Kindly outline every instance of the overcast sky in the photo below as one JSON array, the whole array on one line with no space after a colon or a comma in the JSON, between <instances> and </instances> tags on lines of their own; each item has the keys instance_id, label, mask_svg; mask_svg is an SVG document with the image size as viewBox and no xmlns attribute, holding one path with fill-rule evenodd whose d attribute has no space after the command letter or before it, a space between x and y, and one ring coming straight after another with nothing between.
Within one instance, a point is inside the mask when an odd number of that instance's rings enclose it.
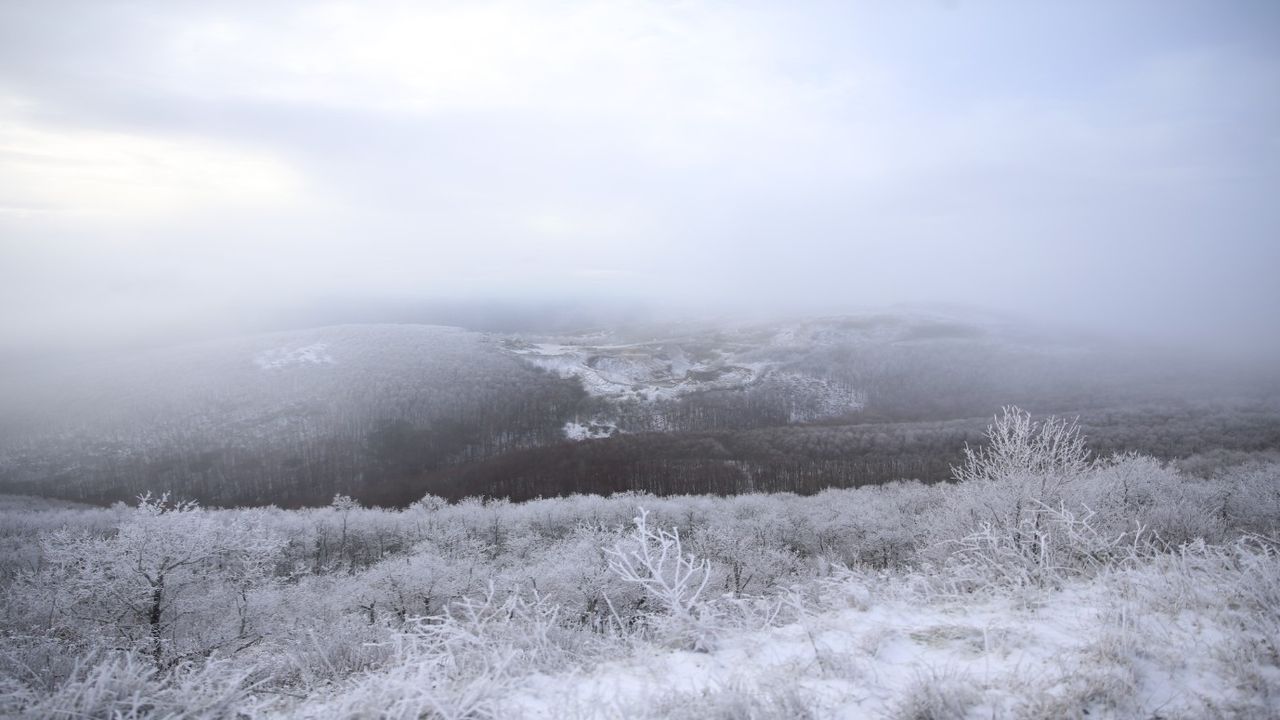
<instances>
[{"instance_id":1,"label":"overcast sky","mask_svg":"<svg viewBox=\"0 0 1280 720\"><path fill-rule=\"evenodd\" d=\"M232 325L332 298L618 299L704 307L803 310L914 302L966 303L1111 329L1229 340L1280 335L1280 2L486 2L75 2L0 1L0 345L11 350L66 340L105 341L188 325Z\"/></svg>"}]
</instances>

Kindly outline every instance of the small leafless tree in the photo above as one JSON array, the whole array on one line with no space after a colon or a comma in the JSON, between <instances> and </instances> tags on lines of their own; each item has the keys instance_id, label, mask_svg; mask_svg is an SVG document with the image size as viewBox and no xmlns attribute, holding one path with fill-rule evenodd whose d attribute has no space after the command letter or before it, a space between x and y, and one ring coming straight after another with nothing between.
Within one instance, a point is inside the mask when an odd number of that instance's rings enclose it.
<instances>
[{"instance_id":1,"label":"small leafless tree","mask_svg":"<svg viewBox=\"0 0 1280 720\"><path fill-rule=\"evenodd\" d=\"M42 581L57 592L55 612L73 633L97 639L113 649L140 651L150 657L157 669L166 670L185 660L204 657L221 650L235 651L253 644L260 638L253 627L250 594L254 589L271 581L271 564L284 541L280 535L219 522L192 502L170 502L167 496L142 495L137 508L114 536L103 537L84 533L58 532L45 537L41 545L50 564Z\"/></svg>"}]
</instances>

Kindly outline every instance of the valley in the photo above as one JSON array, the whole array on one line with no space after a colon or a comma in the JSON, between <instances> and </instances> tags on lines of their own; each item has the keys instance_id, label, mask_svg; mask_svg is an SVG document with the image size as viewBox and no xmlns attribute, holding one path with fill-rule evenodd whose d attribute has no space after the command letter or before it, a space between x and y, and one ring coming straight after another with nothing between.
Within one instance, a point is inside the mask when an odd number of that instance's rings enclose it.
<instances>
[{"instance_id":1,"label":"valley","mask_svg":"<svg viewBox=\"0 0 1280 720\"><path fill-rule=\"evenodd\" d=\"M578 492L810 492L911 478L932 482L946 480L964 445L978 441L990 417L1006 404L1077 417L1099 449L1132 449L1175 460L1211 451L1250 454L1280 447L1280 403L1274 386L1209 371L1175 355L1152 365L1139 349L1083 339L1064 341L992 318L915 312L881 313L746 323L685 322L546 334L479 332L453 327L405 324L334 326L204 342L106 358L39 375L1 389L0 490L106 504L155 489L213 504L321 505L338 492L375 504L403 507L428 492L453 499L473 496L523 499Z\"/></svg>"}]
</instances>

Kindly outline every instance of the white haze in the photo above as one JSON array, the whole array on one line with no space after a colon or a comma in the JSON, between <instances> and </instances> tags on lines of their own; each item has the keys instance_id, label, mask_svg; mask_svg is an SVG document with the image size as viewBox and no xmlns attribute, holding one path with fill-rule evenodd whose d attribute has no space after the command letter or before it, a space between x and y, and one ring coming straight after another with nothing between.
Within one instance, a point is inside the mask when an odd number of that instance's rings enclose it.
<instances>
[{"instance_id":1,"label":"white haze","mask_svg":"<svg viewBox=\"0 0 1280 720\"><path fill-rule=\"evenodd\" d=\"M186 330L229 331L344 302L638 303L671 310L804 312L909 302L963 303L1106 331L1255 348L1276 347L1279 303L1280 13L1271 2L996 3L556 2L141 2L49 2L0 5L0 350L111 343Z\"/></svg>"}]
</instances>

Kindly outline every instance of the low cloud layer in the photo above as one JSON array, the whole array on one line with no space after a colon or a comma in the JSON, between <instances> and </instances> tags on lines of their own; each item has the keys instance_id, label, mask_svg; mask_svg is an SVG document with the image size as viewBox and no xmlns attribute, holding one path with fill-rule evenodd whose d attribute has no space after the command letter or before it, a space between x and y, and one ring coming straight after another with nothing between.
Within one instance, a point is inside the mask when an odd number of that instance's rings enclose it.
<instances>
[{"instance_id":1,"label":"low cloud layer","mask_svg":"<svg viewBox=\"0 0 1280 720\"><path fill-rule=\"evenodd\" d=\"M5 349L115 341L193 326L228 330L334 298L632 302L721 310L823 310L904 302L965 302L1113 331L1273 347L1277 334L1280 191L1280 12L1268 2L1026 3L502 2L164 3L34 2L0 6L0 345Z\"/></svg>"}]
</instances>

